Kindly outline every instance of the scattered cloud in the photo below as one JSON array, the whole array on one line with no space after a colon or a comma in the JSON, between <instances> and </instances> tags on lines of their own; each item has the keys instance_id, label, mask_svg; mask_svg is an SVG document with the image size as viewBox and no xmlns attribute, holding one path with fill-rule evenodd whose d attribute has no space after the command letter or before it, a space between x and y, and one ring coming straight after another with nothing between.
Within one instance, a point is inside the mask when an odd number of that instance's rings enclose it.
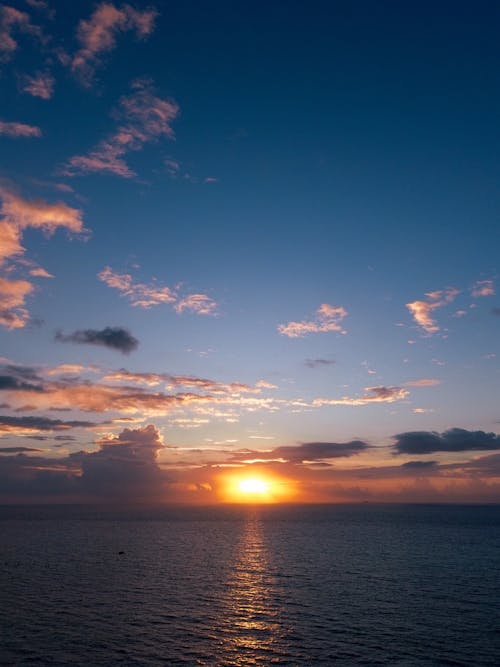
<instances>
[{"instance_id":1,"label":"scattered cloud","mask_svg":"<svg viewBox=\"0 0 500 667\"><path fill-rule=\"evenodd\" d=\"M25 251L22 242L23 235L26 229L31 228L41 229L48 237L59 228L64 228L71 232L80 234L86 231L83 226L81 210L72 208L61 202L50 204L42 200L26 200L0 183L0 237L3 241L0 245L0 266L5 264L7 260L21 263L20 257ZM34 286L30 281L12 279L6 275L0 277L0 326L10 329L24 328L30 320L29 312L25 306L26 298L34 292ZM43 268L34 268L32 263L29 273L32 277L52 277Z\"/></svg>"},{"instance_id":2,"label":"scattered cloud","mask_svg":"<svg viewBox=\"0 0 500 667\"><path fill-rule=\"evenodd\" d=\"M0 121L0 134L12 138L26 138L41 137L42 133L39 127L17 122Z\"/></svg>"},{"instance_id":3,"label":"scattered cloud","mask_svg":"<svg viewBox=\"0 0 500 667\"><path fill-rule=\"evenodd\" d=\"M404 382L402 386L415 387L427 387L436 386L441 384L441 380L437 379L432 379L425 378L421 379Z\"/></svg>"},{"instance_id":4,"label":"scattered cloud","mask_svg":"<svg viewBox=\"0 0 500 667\"><path fill-rule=\"evenodd\" d=\"M312 359L306 359L304 363L308 368L312 368L323 367L333 365L336 363L335 360L320 358L316 358Z\"/></svg>"},{"instance_id":5,"label":"scattered cloud","mask_svg":"<svg viewBox=\"0 0 500 667\"><path fill-rule=\"evenodd\" d=\"M453 428L441 433L430 431L415 431L402 433L394 436L395 442L394 447L397 454L427 454L437 452L455 452L485 450L495 450L500 449L500 435L479 431L470 431L459 428Z\"/></svg>"},{"instance_id":6,"label":"scattered cloud","mask_svg":"<svg viewBox=\"0 0 500 667\"><path fill-rule=\"evenodd\" d=\"M34 291L34 286L29 282L25 280L10 280L0 277L0 326L9 329L17 329L25 327L30 319L29 312L25 307L26 297Z\"/></svg>"},{"instance_id":7,"label":"scattered cloud","mask_svg":"<svg viewBox=\"0 0 500 667\"><path fill-rule=\"evenodd\" d=\"M42 450L23 446L17 447L0 447L0 454L22 454L30 452L42 452Z\"/></svg>"},{"instance_id":8,"label":"scattered cloud","mask_svg":"<svg viewBox=\"0 0 500 667\"><path fill-rule=\"evenodd\" d=\"M236 453L233 457L232 461L275 461L292 463L296 464L319 461L335 458L354 456L369 448L369 445L361 441L356 440L347 443L325 442L315 442L301 443L300 445L282 446L266 451L245 451Z\"/></svg>"},{"instance_id":9,"label":"scattered cloud","mask_svg":"<svg viewBox=\"0 0 500 667\"><path fill-rule=\"evenodd\" d=\"M179 114L179 105L173 100L161 99L155 95L150 80L143 79L135 81L132 85L132 93L121 98L117 115L119 122L117 130L104 140L99 143L96 148L86 155L73 156L67 163L62 173L67 176L72 176L90 173L108 173L125 178L132 178L136 175L124 159L127 153L141 151L145 144L158 141L162 136L173 140L174 134L171 124Z\"/></svg>"},{"instance_id":10,"label":"scattered cloud","mask_svg":"<svg viewBox=\"0 0 500 667\"><path fill-rule=\"evenodd\" d=\"M41 99L48 100L53 96L55 81L54 77L48 72L38 72L33 76L26 75L22 78L20 87L21 91L30 95Z\"/></svg>"},{"instance_id":11,"label":"scattered cloud","mask_svg":"<svg viewBox=\"0 0 500 667\"><path fill-rule=\"evenodd\" d=\"M0 6L0 62L5 62L9 60L18 47L17 36L19 34L27 35L41 39L42 35L40 28L32 23L30 17L27 13L7 5Z\"/></svg>"},{"instance_id":12,"label":"scattered cloud","mask_svg":"<svg viewBox=\"0 0 500 667\"><path fill-rule=\"evenodd\" d=\"M482 280L475 283L471 289L471 295L474 297L483 297L496 295L495 294L494 284L492 280Z\"/></svg>"},{"instance_id":13,"label":"scattered cloud","mask_svg":"<svg viewBox=\"0 0 500 667\"><path fill-rule=\"evenodd\" d=\"M185 295L178 294L180 287L172 288L162 285L156 279L149 283L140 283L134 282L132 275L127 273L121 274L114 271L108 265L98 275L99 279L112 288L116 289L131 302L132 306L146 309L161 304L171 304L176 312L180 314L185 311L189 311L199 315L217 315L218 303L207 295L198 293Z\"/></svg>"},{"instance_id":14,"label":"scattered cloud","mask_svg":"<svg viewBox=\"0 0 500 667\"><path fill-rule=\"evenodd\" d=\"M347 311L341 306L333 306L329 304L321 304L317 310L314 319L307 321L302 321L298 322L292 321L286 324L282 324L277 327L280 334L293 338L302 337L311 333L319 333L335 331L344 334L346 333L341 324L342 320L347 316Z\"/></svg>"},{"instance_id":15,"label":"scattered cloud","mask_svg":"<svg viewBox=\"0 0 500 667\"><path fill-rule=\"evenodd\" d=\"M217 303L207 295L203 294L191 294L177 302L174 306L174 310L178 313L189 311L201 315L217 315Z\"/></svg>"},{"instance_id":16,"label":"scattered cloud","mask_svg":"<svg viewBox=\"0 0 500 667\"><path fill-rule=\"evenodd\" d=\"M440 328L432 316L434 311L452 302L460 292L456 289L452 287L427 293L426 294L427 300L419 300L405 304L412 315L417 325L423 329L427 334L431 335L438 332Z\"/></svg>"},{"instance_id":17,"label":"scattered cloud","mask_svg":"<svg viewBox=\"0 0 500 667\"><path fill-rule=\"evenodd\" d=\"M42 431L57 431L68 430L74 428L88 428L97 425L93 422L85 421L65 421L38 416L26 416L20 417L4 416L0 416L0 432L5 432L17 434L34 433Z\"/></svg>"},{"instance_id":18,"label":"scattered cloud","mask_svg":"<svg viewBox=\"0 0 500 667\"><path fill-rule=\"evenodd\" d=\"M368 405L374 403L391 403L406 399L409 394L408 390L401 387L393 386L394 387L377 386L364 388L367 393L361 397L349 397L345 396L340 399L318 398L313 400L313 406L344 405L357 406Z\"/></svg>"},{"instance_id":19,"label":"scattered cloud","mask_svg":"<svg viewBox=\"0 0 500 667\"><path fill-rule=\"evenodd\" d=\"M94 11L88 20L81 20L77 29L77 39L80 44L80 48L73 56L70 64L73 72L83 84L89 86L92 82L96 69L101 66L104 54L111 52L116 46L116 40L119 34L133 31L138 39L143 39L149 36L153 30L157 12L153 9L138 11L126 3L119 8L109 2L101 2Z\"/></svg>"},{"instance_id":20,"label":"scattered cloud","mask_svg":"<svg viewBox=\"0 0 500 667\"><path fill-rule=\"evenodd\" d=\"M106 327L101 330L88 329L84 330L78 330L66 335L59 331L55 335L55 340L59 342L97 345L120 351L125 355L138 348L139 342L128 330L120 327Z\"/></svg>"}]
</instances>

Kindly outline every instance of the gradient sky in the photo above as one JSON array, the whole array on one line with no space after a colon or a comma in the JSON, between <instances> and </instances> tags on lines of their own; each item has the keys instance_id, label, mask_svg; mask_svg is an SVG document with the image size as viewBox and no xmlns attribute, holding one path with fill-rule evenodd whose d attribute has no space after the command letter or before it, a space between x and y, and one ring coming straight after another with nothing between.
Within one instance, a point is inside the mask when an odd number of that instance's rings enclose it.
<instances>
[{"instance_id":1,"label":"gradient sky","mask_svg":"<svg viewBox=\"0 0 500 667\"><path fill-rule=\"evenodd\" d=\"M303 501L500 501L498 232L500 7L496 2L311 1L107 3L11 0L0 9L0 502L124 500L206 503L227 499L228 480L249 474L275 479L276 498Z\"/></svg>"}]
</instances>

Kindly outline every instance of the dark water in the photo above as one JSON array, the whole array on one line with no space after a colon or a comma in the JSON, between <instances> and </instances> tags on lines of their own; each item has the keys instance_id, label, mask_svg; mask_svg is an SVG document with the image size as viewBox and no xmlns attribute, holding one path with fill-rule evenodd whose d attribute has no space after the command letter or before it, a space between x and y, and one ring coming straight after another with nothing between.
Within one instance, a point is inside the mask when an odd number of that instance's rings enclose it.
<instances>
[{"instance_id":1,"label":"dark water","mask_svg":"<svg viewBox=\"0 0 500 667\"><path fill-rule=\"evenodd\" d=\"M281 665L500 665L500 507L416 506L362 506L190 509L120 512L75 508L0 508L0 665L38 666Z\"/></svg>"}]
</instances>

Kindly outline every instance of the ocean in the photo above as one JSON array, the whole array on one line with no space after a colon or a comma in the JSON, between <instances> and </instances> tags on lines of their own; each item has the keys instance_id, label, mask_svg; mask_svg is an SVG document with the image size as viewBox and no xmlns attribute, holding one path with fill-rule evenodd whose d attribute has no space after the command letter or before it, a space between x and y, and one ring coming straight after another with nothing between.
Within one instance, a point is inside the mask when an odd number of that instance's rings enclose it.
<instances>
[{"instance_id":1,"label":"ocean","mask_svg":"<svg viewBox=\"0 0 500 667\"><path fill-rule=\"evenodd\" d=\"M0 664L8 666L101 667L125 666L380 665L408 666L461 665L465 666L500 665L500 506L358 505L127 509L67 507L0 507Z\"/></svg>"}]
</instances>

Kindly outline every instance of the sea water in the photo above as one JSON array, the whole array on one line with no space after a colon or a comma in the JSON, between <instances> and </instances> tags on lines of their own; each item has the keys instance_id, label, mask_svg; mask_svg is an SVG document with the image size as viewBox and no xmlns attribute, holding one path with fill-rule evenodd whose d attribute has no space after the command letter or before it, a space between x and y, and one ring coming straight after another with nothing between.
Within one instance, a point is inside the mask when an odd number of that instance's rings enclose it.
<instances>
[{"instance_id":1,"label":"sea water","mask_svg":"<svg viewBox=\"0 0 500 667\"><path fill-rule=\"evenodd\" d=\"M2 507L0 513L0 665L81 667L208 665L332 665L500 665L500 506L383 506L359 505L355 506L285 506L154 509L131 509Z\"/></svg>"}]
</instances>

